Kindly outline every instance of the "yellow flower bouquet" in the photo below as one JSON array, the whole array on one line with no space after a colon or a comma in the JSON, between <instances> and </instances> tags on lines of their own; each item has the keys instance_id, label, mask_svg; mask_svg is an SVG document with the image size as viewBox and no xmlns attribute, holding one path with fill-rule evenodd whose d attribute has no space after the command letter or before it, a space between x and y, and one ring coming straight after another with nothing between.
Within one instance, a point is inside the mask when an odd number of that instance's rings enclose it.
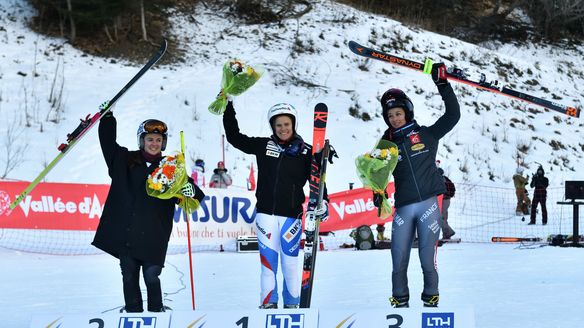
<instances>
[{"instance_id":1,"label":"yellow flower bouquet","mask_svg":"<svg viewBox=\"0 0 584 328\"><path fill-rule=\"evenodd\" d=\"M188 182L188 174L186 170L186 165L184 157L182 153L176 153L178 154L166 156L160 161L159 165L148 177L146 183L146 190L148 195L161 199L180 198L179 206L189 214L195 211L200 205L198 200L184 196L181 192L182 187Z\"/></svg>"},{"instance_id":2,"label":"yellow flower bouquet","mask_svg":"<svg viewBox=\"0 0 584 328\"><path fill-rule=\"evenodd\" d=\"M263 69L255 69L241 61L236 59L232 59L225 63L223 67L222 83L221 84L222 88L215 101L210 104L208 108L210 112L217 115L221 115L225 111L227 103L227 96L237 96L243 93L256 83L264 73Z\"/></svg>"},{"instance_id":3,"label":"yellow flower bouquet","mask_svg":"<svg viewBox=\"0 0 584 328\"><path fill-rule=\"evenodd\" d=\"M381 195L383 199L382 205L378 210L378 216L384 219L392 215L392 208L385 194L385 190L391 179L391 175L397 164L398 156L398 148L394 143L387 140L381 139L373 150L358 157L355 162L358 175L365 188L370 189L375 193Z\"/></svg>"}]
</instances>

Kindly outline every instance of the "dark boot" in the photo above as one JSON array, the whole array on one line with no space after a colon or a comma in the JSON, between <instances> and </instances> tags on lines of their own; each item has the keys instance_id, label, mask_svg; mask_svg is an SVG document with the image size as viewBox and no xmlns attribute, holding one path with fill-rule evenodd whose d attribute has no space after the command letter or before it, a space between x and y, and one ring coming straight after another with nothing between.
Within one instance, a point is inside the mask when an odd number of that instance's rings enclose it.
<instances>
[{"instance_id":1,"label":"dark boot","mask_svg":"<svg viewBox=\"0 0 584 328\"><path fill-rule=\"evenodd\" d=\"M267 304L263 304L259 306L259 309L277 309L278 307L279 306L275 303L265 303Z\"/></svg>"},{"instance_id":2,"label":"dark boot","mask_svg":"<svg viewBox=\"0 0 584 328\"><path fill-rule=\"evenodd\" d=\"M430 295L422 294L421 298L424 304L424 307L438 307L439 295Z\"/></svg>"},{"instance_id":3,"label":"dark boot","mask_svg":"<svg viewBox=\"0 0 584 328\"><path fill-rule=\"evenodd\" d=\"M392 307L397 308L409 308L409 295L404 295L406 296L394 296L390 297L390 303Z\"/></svg>"}]
</instances>

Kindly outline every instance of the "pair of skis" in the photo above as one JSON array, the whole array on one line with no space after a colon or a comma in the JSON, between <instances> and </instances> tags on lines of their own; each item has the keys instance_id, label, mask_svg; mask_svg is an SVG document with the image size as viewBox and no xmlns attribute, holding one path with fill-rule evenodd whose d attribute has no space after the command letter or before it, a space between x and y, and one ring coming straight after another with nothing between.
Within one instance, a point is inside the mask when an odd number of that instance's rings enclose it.
<instances>
[{"instance_id":1,"label":"pair of skis","mask_svg":"<svg viewBox=\"0 0 584 328\"><path fill-rule=\"evenodd\" d=\"M83 138L91 128L95 126L104 115L109 112L114 105L140 78L154 65L162 58L166 51L167 47L167 42L164 38L157 51L133 78L98 112L92 116L89 114L85 119L81 119L79 126L72 132L68 134L66 143L62 143L58 148L60 152L45 168L25 189L9 206L10 210L13 210L44 178L70 150L77 144L79 140Z\"/></svg>"},{"instance_id":2,"label":"pair of skis","mask_svg":"<svg viewBox=\"0 0 584 328\"><path fill-rule=\"evenodd\" d=\"M305 220L304 232L305 236L303 266L299 308L310 308L313 285L315 264L317 252L319 245L319 226L320 222L316 218L315 212L321 206L324 194L324 185L326 174L326 168L330 150L329 140L325 138L326 127L328 116L328 108L324 103L320 103L315 106L314 115L314 123L312 153L311 173L309 183L309 196ZM320 152L320 163L316 158L316 153Z\"/></svg>"},{"instance_id":3,"label":"pair of skis","mask_svg":"<svg viewBox=\"0 0 584 328\"><path fill-rule=\"evenodd\" d=\"M456 82L466 84L479 89L485 90L523 101L565 114L574 117L579 117L581 110L574 107L564 105L537 97L505 87L498 86L498 81L487 82L485 74L481 74L480 81L475 81L468 79L464 71L457 68L452 68L447 71L447 79ZM367 47L361 45L351 40L348 45L351 51L356 54L367 58L380 60L398 66L412 69L423 73L430 74L433 62L429 59L422 63L403 58Z\"/></svg>"}]
</instances>

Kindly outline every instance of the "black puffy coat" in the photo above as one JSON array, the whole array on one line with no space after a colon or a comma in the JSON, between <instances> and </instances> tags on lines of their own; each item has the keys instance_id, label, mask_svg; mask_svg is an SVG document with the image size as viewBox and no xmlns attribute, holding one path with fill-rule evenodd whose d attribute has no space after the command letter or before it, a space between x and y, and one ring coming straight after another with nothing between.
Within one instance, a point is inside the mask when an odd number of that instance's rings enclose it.
<instances>
[{"instance_id":1,"label":"black puffy coat","mask_svg":"<svg viewBox=\"0 0 584 328\"><path fill-rule=\"evenodd\" d=\"M456 97L450 83L438 87L446 108L445 113L432 126L419 126L415 120L396 130L390 127L382 137L397 144L399 152L399 159L393 174L395 185L395 208L415 203L446 192L444 181L435 163L436 155L440 139L454 127L460 118L460 108Z\"/></svg>"},{"instance_id":2,"label":"black puffy coat","mask_svg":"<svg viewBox=\"0 0 584 328\"><path fill-rule=\"evenodd\" d=\"M122 254L128 254L137 259L145 262L163 266L172 229L176 198L164 200L147 195L145 186L148 175L158 166L160 159L148 167L140 151L130 151L116 143L116 119L112 116L106 116L99 122L99 137L103 155L108 168L108 173L112 180L104 208L92 245L118 258ZM195 186L196 194L194 198L201 200L204 196L201 190Z\"/></svg>"}]
</instances>

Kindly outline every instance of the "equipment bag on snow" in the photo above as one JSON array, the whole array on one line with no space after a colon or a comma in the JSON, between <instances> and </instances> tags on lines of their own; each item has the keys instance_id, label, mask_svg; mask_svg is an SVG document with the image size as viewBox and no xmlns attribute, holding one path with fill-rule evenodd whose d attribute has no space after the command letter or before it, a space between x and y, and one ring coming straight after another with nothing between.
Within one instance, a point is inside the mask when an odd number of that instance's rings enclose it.
<instances>
[{"instance_id":1,"label":"equipment bag on snow","mask_svg":"<svg viewBox=\"0 0 584 328\"><path fill-rule=\"evenodd\" d=\"M363 225L352 231L351 236L355 241L355 247L359 250L368 250L374 248L374 238L373 233L370 227L366 225Z\"/></svg>"}]
</instances>

